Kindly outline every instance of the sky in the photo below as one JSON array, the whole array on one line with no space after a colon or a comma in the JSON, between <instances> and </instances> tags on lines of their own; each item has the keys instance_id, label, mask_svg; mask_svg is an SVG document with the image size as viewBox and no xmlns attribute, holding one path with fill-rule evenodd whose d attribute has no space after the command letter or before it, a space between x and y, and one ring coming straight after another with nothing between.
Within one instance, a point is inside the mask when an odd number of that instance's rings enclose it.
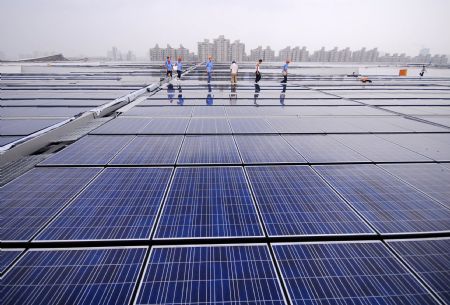
<instances>
[{"instance_id":1,"label":"sky","mask_svg":"<svg viewBox=\"0 0 450 305\"><path fill-rule=\"evenodd\" d=\"M246 44L246 52L260 45L270 46L277 51L287 46L305 46L311 51L323 46L329 49L335 47L356 49L377 47L383 52L417 55L421 48L430 48L432 54L450 54L450 0L259 0L174 0L170 1L148 0L0 0L0 51L5 57L14 58L21 54L30 54L34 51L53 51L69 56L106 56L107 51L116 45L122 52L131 50L140 57L147 56L149 48L156 44L177 46L181 43L192 51L197 52L197 42L207 38L211 39L223 34L232 41L239 39Z\"/></svg>"}]
</instances>

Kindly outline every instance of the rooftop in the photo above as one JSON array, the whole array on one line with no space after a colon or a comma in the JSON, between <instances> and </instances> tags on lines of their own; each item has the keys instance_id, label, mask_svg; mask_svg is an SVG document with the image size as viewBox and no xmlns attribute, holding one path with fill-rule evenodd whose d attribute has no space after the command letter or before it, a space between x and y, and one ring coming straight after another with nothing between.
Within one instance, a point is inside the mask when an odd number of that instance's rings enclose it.
<instances>
[{"instance_id":1,"label":"rooftop","mask_svg":"<svg viewBox=\"0 0 450 305\"><path fill-rule=\"evenodd\" d=\"M399 77L397 66L313 65L291 65L287 84L281 84L281 63L263 63L261 82L254 84L254 64L241 64L237 86L230 85L229 65L215 64L212 82L207 84L204 66L189 64L180 81L160 82L161 64L136 64L22 65L19 73L2 74L1 129L2 176L0 192L3 209L1 272L4 304L234 304L238 303L255 304L443 304L450 303L450 98L450 76L448 70L430 68L421 79L420 68L408 67L409 76ZM366 74L373 83L362 83L352 72Z\"/></svg>"}]
</instances>

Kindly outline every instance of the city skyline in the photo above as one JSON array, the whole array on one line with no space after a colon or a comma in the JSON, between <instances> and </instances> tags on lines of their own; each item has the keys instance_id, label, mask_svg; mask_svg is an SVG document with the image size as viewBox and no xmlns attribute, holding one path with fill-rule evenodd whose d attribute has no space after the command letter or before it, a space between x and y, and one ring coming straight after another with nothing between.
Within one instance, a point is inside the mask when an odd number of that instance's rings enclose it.
<instances>
[{"instance_id":1,"label":"city skyline","mask_svg":"<svg viewBox=\"0 0 450 305\"><path fill-rule=\"evenodd\" d=\"M269 45L276 50L299 44L315 50L323 46L327 49L349 47L355 50L365 46L369 49L376 47L383 51L415 55L423 48L430 48L433 53L450 55L450 40L443 34L450 25L446 12L450 11L450 2L441 0L422 1L418 0L376 1L337 0L333 1L309 0L281 0L274 3L265 0L240 2L236 0L218 1L212 5L205 1L195 0L189 2L175 1L170 2L133 0L125 4L118 0L105 1L97 0L60 1L42 0L20 0L16 1L3 1L0 5L0 50L6 58L17 58L19 54L28 54L34 50L42 52L56 51L70 57L87 56L104 56L104 51L114 46L123 50L131 50L140 58L146 58L148 49L158 43L163 46L167 44L177 45L180 40L187 49L195 50L200 37L217 37L220 33L234 40L238 38L246 42L249 49Z\"/></svg>"}]
</instances>

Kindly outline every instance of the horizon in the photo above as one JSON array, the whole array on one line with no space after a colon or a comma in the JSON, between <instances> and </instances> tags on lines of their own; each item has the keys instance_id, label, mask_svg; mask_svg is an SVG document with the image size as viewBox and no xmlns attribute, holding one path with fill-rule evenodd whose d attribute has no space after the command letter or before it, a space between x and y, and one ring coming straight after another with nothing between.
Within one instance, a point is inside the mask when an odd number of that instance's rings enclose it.
<instances>
[{"instance_id":1,"label":"horizon","mask_svg":"<svg viewBox=\"0 0 450 305\"><path fill-rule=\"evenodd\" d=\"M234 0L209 5L206 1L196 0L186 3L176 0L169 6L164 2L134 0L126 4L118 0L108 1L72 1L56 2L49 0L21 0L0 4L0 50L6 58L17 58L21 55L37 52L47 53L54 52L70 57L86 56L91 57L104 56L114 46L125 52L131 50L140 58L146 58L149 49L156 45L177 47L180 44L197 54L197 43L205 38L212 39L222 34L232 41L238 39L246 44L246 52L259 46L269 46L277 52L287 46L304 46L313 51L324 47L328 50L337 47L341 49L348 47L352 50L377 48L383 52L417 55L422 48L429 48L431 54L450 55L450 40L441 35L450 25L446 12L450 11L450 2L442 0L422 1L418 0L410 1L401 0L393 2L386 0L361 2L354 0L320 1L305 0L299 1L283 0L274 5L269 1L248 1L244 3Z\"/></svg>"}]
</instances>

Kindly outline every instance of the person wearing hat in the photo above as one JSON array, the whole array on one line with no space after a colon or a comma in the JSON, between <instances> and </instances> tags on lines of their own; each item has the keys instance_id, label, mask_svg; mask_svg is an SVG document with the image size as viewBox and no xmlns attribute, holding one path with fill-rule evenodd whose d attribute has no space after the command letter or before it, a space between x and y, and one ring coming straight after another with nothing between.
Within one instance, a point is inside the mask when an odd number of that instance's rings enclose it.
<instances>
[{"instance_id":1,"label":"person wearing hat","mask_svg":"<svg viewBox=\"0 0 450 305\"><path fill-rule=\"evenodd\" d=\"M231 83L232 85L236 85L237 83L237 79L238 67L237 63L233 60L231 66L230 65L231 77Z\"/></svg>"}]
</instances>

